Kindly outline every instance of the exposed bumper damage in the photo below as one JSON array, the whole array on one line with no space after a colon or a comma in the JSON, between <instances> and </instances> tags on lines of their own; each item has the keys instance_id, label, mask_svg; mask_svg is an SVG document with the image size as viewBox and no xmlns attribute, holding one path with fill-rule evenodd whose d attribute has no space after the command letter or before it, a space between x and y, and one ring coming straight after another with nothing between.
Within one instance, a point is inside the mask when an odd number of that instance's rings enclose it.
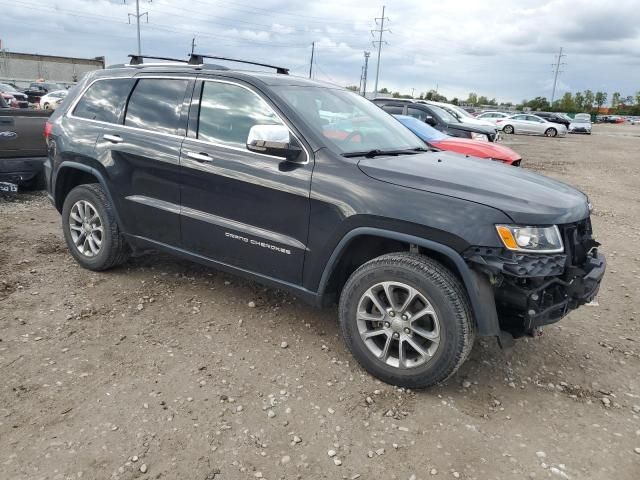
<instances>
[{"instance_id":1,"label":"exposed bumper damage","mask_svg":"<svg viewBox=\"0 0 640 480\"><path fill-rule=\"evenodd\" d=\"M606 258L596 250L599 245L592 237L590 220L586 219L577 223L559 226L563 237L565 252L558 254L528 254L493 248L473 247L465 251L465 258L474 268L488 275L493 286L495 301L501 329L509 332L516 336L531 332L534 328L553 323L566 316L569 311L593 300L597 294L606 268Z\"/></svg>"}]
</instances>

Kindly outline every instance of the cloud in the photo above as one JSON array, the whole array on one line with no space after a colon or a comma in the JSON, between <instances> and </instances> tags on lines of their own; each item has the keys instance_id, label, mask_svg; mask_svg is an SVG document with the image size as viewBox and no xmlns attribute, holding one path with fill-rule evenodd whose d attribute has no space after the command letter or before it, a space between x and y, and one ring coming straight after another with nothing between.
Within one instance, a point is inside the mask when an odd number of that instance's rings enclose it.
<instances>
[{"instance_id":1,"label":"cloud","mask_svg":"<svg viewBox=\"0 0 640 480\"><path fill-rule=\"evenodd\" d=\"M385 40L382 51L379 86L406 92L428 90L438 85L439 91L448 96L465 96L471 91L505 100L550 96L553 77L551 66L560 46L567 55L560 79L562 89L621 91L624 95L636 92L640 75L640 10L636 0L619 0L614 4L593 0L519 0L515 2L500 0L459 0L444 2L416 2L412 0L395 0L386 7ZM365 51L371 51L368 85L373 85L376 66L376 52L371 31L377 27L373 19L381 16L381 5L360 0L308 0L302 10L294 0L263 0L258 4L245 0L155 0L140 7L149 12L149 23L142 23L142 44L144 53L182 57L190 50L192 36L196 37L196 51L288 65L295 74L308 75L311 45L315 41L316 78L345 85L358 84ZM122 63L136 48L135 25L129 25L127 14L134 11L134 3L117 0L51 0L44 4L35 0L3 0L0 21L3 43L8 50L86 57L107 56L107 63ZM32 12L36 10L45 21L36 20Z\"/></svg>"}]
</instances>

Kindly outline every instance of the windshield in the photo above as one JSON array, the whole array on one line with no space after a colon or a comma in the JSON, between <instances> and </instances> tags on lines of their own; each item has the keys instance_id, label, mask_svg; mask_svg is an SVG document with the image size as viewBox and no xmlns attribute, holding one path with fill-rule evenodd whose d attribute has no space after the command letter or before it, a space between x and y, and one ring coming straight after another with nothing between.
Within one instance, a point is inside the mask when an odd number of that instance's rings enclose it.
<instances>
[{"instance_id":1,"label":"windshield","mask_svg":"<svg viewBox=\"0 0 640 480\"><path fill-rule=\"evenodd\" d=\"M394 117L421 139L426 142L437 142L445 140L450 137L437 130L424 122L413 117L402 115L394 115Z\"/></svg>"},{"instance_id":2,"label":"windshield","mask_svg":"<svg viewBox=\"0 0 640 480\"><path fill-rule=\"evenodd\" d=\"M350 91L330 88L286 85L273 87L296 111L302 118L309 128L321 132L330 149L340 154L344 154L377 150L382 151L410 150L425 147L419 139L375 104Z\"/></svg>"},{"instance_id":3,"label":"windshield","mask_svg":"<svg viewBox=\"0 0 640 480\"><path fill-rule=\"evenodd\" d=\"M10 92L17 92L18 90L12 86L7 84L1 83L0 84L0 89L1 91Z\"/></svg>"},{"instance_id":4,"label":"windshield","mask_svg":"<svg viewBox=\"0 0 640 480\"><path fill-rule=\"evenodd\" d=\"M429 108L434 111L432 112L441 119L445 123L461 123L457 116L455 116L443 108L430 104L429 103Z\"/></svg>"},{"instance_id":5,"label":"windshield","mask_svg":"<svg viewBox=\"0 0 640 480\"><path fill-rule=\"evenodd\" d=\"M465 117L470 118L475 118L469 113L465 110L464 109L454 105L448 105L447 107L452 110L456 112L463 122Z\"/></svg>"},{"instance_id":6,"label":"windshield","mask_svg":"<svg viewBox=\"0 0 640 480\"><path fill-rule=\"evenodd\" d=\"M588 114L576 114L574 120L572 121L579 123L590 123L591 119L590 115Z\"/></svg>"}]
</instances>

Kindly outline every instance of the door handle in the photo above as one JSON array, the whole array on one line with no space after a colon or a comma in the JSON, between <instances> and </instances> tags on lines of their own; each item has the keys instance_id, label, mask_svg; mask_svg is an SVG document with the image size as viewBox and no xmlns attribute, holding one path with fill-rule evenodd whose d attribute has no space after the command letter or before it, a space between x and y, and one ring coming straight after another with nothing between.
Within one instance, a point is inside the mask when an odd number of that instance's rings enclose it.
<instances>
[{"instance_id":1,"label":"door handle","mask_svg":"<svg viewBox=\"0 0 640 480\"><path fill-rule=\"evenodd\" d=\"M103 137L106 140L111 142L112 143L119 143L123 142L123 138L117 135L104 134Z\"/></svg>"},{"instance_id":2,"label":"door handle","mask_svg":"<svg viewBox=\"0 0 640 480\"><path fill-rule=\"evenodd\" d=\"M205 153L200 153L190 151L186 153L187 157L188 157L197 161L202 162L209 162L213 161L212 157Z\"/></svg>"}]
</instances>

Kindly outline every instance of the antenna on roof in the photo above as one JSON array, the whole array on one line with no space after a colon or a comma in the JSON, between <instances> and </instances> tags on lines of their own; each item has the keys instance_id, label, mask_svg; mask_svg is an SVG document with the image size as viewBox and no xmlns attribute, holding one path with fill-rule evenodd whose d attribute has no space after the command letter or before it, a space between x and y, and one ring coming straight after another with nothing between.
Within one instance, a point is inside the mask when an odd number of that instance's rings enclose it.
<instances>
[{"instance_id":1,"label":"antenna on roof","mask_svg":"<svg viewBox=\"0 0 640 480\"><path fill-rule=\"evenodd\" d=\"M223 57L192 53L188 62L188 64L193 65L198 65L203 64L205 58L212 59L234 62L258 66L275 69L278 74L282 74L289 75L289 69L284 67L280 67L272 65L261 63L249 61Z\"/></svg>"}]
</instances>

